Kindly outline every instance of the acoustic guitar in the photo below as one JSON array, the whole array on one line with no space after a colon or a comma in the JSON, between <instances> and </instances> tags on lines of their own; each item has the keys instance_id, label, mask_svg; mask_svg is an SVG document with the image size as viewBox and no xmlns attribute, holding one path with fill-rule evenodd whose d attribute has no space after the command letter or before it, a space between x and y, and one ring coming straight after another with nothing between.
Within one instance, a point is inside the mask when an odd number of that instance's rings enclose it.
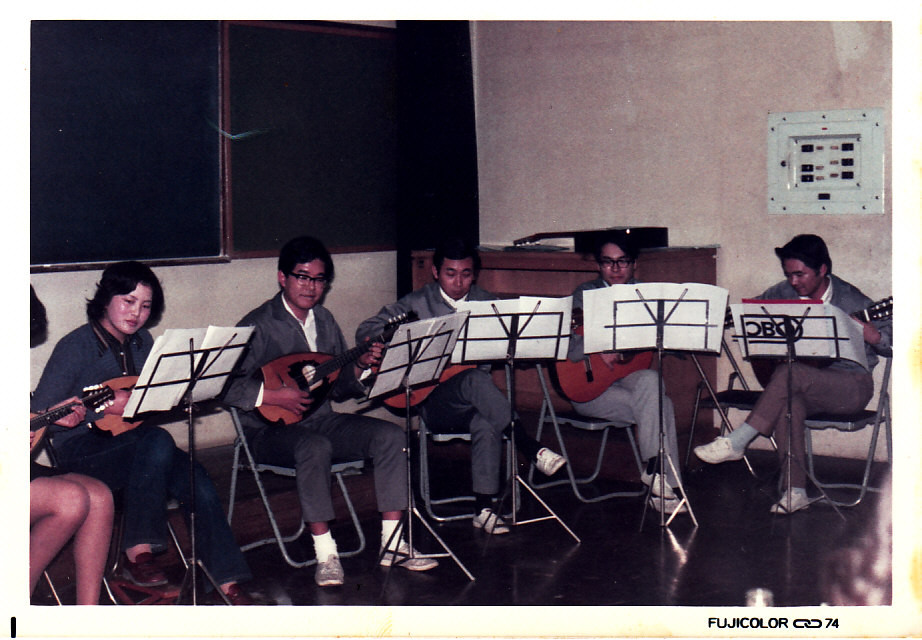
<instances>
[{"instance_id":1,"label":"acoustic guitar","mask_svg":"<svg viewBox=\"0 0 922 640\"><path fill-rule=\"evenodd\" d=\"M864 309L851 314L854 318L867 322L882 320L892 317L893 311L893 297L890 296L876 302ZM764 357L750 359L750 363L755 376L760 385L765 388L771 379L776 368L786 362L786 358ZM797 361L817 368L824 368L832 364L833 359L825 358L804 358Z\"/></svg>"},{"instance_id":2,"label":"acoustic guitar","mask_svg":"<svg viewBox=\"0 0 922 640\"><path fill-rule=\"evenodd\" d=\"M459 364L453 365L449 364L442 372L439 379L415 387L410 390L410 406L412 407L417 405L426 399L431 392L441 383L462 372L477 366L472 364ZM399 410L407 408L405 392L401 391L387 396L383 399L383 403L390 408Z\"/></svg>"},{"instance_id":3,"label":"acoustic guitar","mask_svg":"<svg viewBox=\"0 0 922 640\"><path fill-rule=\"evenodd\" d=\"M653 361L654 351L638 351L634 352L619 352L617 360L611 367L604 362L600 354L587 354L580 361L574 362L568 359L555 362L553 370L553 381L564 396L572 402L588 402L598 397L615 382L637 371L649 368ZM574 309L571 329L580 336L583 331L581 309Z\"/></svg>"},{"instance_id":4,"label":"acoustic guitar","mask_svg":"<svg viewBox=\"0 0 922 640\"><path fill-rule=\"evenodd\" d=\"M47 427L70 414L75 407L82 405L89 411L97 411L112 403L114 399L114 393L112 389L104 384L100 384L84 388L82 398L37 414L30 414L30 431L35 432L30 447L30 453L36 452L45 435Z\"/></svg>"},{"instance_id":5,"label":"acoustic guitar","mask_svg":"<svg viewBox=\"0 0 922 640\"><path fill-rule=\"evenodd\" d=\"M313 402L302 415L274 405L266 405L256 408L259 415L271 424L293 424L310 415L323 401L343 367L354 362L371 348L374 343L381 342L386 343L390 341L399 325L417 319L414 313L407 313L390 319L380 335L365 342L336 356L320 353L299 353L283 356L264 365L261 369L265 389L275 390L286 386L308 391L313 399Z\"/></svg>"}]
</instances>

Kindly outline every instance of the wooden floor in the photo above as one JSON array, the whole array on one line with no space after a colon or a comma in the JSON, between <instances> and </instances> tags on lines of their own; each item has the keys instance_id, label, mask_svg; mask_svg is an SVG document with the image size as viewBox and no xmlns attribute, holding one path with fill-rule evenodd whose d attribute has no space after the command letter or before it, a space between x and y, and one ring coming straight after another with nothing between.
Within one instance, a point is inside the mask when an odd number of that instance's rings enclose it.
<instances>
[{"instance_id":1,"label":"wooden floor","mask_svg":"<svg viewBox=\"0 0 922 640\"><path fill-rule=\"evenodd\" d=\"M870 494L860 506L838 512L821 502L791 516L772 516L768 508L776 500L777 464L774 454L755 452L749 456L758 477L751 475L742 461L694 468L685 473L686 486L698 528L689 515L679 515L669 527L661 528L656 511L645 511L642 498L620 498L592 504L577 502L567 485L538 492L558 518L517 526L508 536L490 537L472 527L469 519L431 526L446 546L433 539L422 520L413 518L412 531L416 545L422 552L452 552L457 559L443 557L435 571L414 573L398 568L388 571L376 566L380 525L375 510L371 472L346 480L369 544L361 555L343 560L347 583L342 587L316 588L312 568L289 568L274 545L246 552L254 578L247 586L263 605L641 605L732 606L744 604L747 589L770 589L776 606L818 605L827 600L824 585L827 559L836 549L855 544L876 512L877 494ZM271 533L251 479L243 475L232 526L241 545ZM468 483L467 444L439 447L435 487L438 494ZM291 478L268 478L274 504L284 525L295 526L300 515ZM639 488L637 473L625 460L621 444L615 443L610 463L603 470L601 487ZM230 476L231 447L218 447L199 455L226 499ZM64 602L73 600L72 569L64 552L51 570ZM820 459L820 472L847 480L860 475L861 467L850 461ZM339 520L333 531L342 550L357 540L348 527L345 507L335 490ZM550 514L526 492L522 493L519 521ZM161 559L177 582L184 575L175 552ZM295 557L310 559L312 552L310 542L292 544ZM588 442L576 438L572 451L575 459L586 459ZM32 601L36 604L52 604L47 588L41 585ZM873 474L877 480L887 471L880 466ZM459 563L476 578L467 578ZM578 543L567 531L567 527L580 538ZM185 538L180 517L175 522Z\"/></svg>"}]
</instances>

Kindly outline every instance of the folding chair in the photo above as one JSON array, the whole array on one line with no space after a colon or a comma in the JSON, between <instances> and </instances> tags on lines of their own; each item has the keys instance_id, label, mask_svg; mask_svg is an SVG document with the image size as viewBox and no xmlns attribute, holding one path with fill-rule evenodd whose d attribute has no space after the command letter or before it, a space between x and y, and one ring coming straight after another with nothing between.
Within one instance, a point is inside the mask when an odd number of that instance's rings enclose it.
<instances>
[{"instance_id":1,"label":"folding chair","mask_svg":"<svg viewBox=\"0 0 922 640\"><path fill-rule=\"evenodd\" d=\"M237 477L240 470L249 469L252 473L265 511L273 532L273 536L249 543L241 547L242 552L268 544L276 543L285 561L294 568L300 568L316 564L316 558L303 561L295 560L289 552L288 544L298 539L307 528L303 518L300 518L300 526L293 534L283 535L271 506L268 494L261 479L261 474L267 472L290 478L295 478L295 469L291 468L257 463L247 442L236 408L231 407L230 411L236 434L235 440L228 512L228 522L232 524L237 485ZM345 484L344 477L350 475L360 475L364 466L364 460L355 460L335 463L331 467L331 471L336 480L345 501L358 541L358 546L352 549L338 552L340 557L350 557L361 553L365 547L365 537L357 514ZM240 459L242 450L245 459Z\"/></svg>"},{"instance_id":2,"label":"folding chair","mask_svg":"<svg viewBox=\"0 0 922 640\"><path fill-rule=\"evenodd\" d=\"M116 504L116 514L107 562L107 570L102 579L102 585L106 595L114 605L127 604L148 604L148 602L137 602L129 597L125 592L125 587L151 594L156 594L158 600L171 594L162 588L150 589L136 587L118 575L122 555L121 550L124 528L124 512L120 505L120 496L117 491L114 496ZM182 550L176 531L168 519L166 525L171 541L185 568L188 568L188 562ZM58 458L52 442L49 438L44 445L50 467L58 467ZM57 590L47 570L44 573L44 578L57 604L62 604ZM179 502L172 498L167 505L167 511L174 511L180 508Z\"/></svg>"},{"instance_id":3,"label":"folding chair","mask_svg":"<svg viewBox=\"0 0 922 640\"><path fill-rule=\"evenodd\" d=\"M722 436L733 429L726 414L729 409L735 409L747 412L751 411L762 391L751 390L724 336L721 347L723 352L728 358L733 370L729 375L727 389L715 392L708 381L694 354L692 356L701 377L696 394L690 426L688 444L685 459L685 465L687 469L694 443L694 436L699 410L716 410L720 416L721 424L719 434ZM738 380L742 388L735 390L734 385Z\"/></svg>"},{"instance_id":4,"label":"folding chair","mask_svg":"<svg viewBox=\"0 0 922 640\"><path fill-rule=\"evenodd\" d=\"M440 522L445 522L473 518L473 506L475 499L474 495L467 494L438 498L432 497L430 466L430 455L429 440L434 444L447 444L453 442L471 442L471 434L467 432L440 433L431 431L421 416L418 421L419 455L419 490L427 513L431 519ZM471 505L471 509L458 513L447 515L443 513L436 513L435 507L442 505L463 503L468 501Z\"/></svg>"},{"instance_id":5,"label":"folding chair","mask_svg":"<svg viewBox=\"0 0 922 640\"><path fill-rule=\"evenodd\" d=\"M805 436L808 468L810 475L822 489L842 489L858 492L853 501L829 500L838 506L850 507L858 505L868 492L880 492L882 488L870 486L869 481L872 464L874 459L879 434L882 424L885 430L887 449L887 463L892 466L892 437L889 386L892 358L884 358L885 366L878 402L876 410L865 409L849 415L817 414L809 416L805 422ZM867 454L861 483L824 482L818 478L814 469L814 461L812 441L812 430L835 429L842 432L856 432L873 425L873 429Z\"/></svg>"},{"instance_id":6,"label":"folding chair","mask_svg":"<svg viewBox=\"0 0 922 640\"><path fill-rule=\"evenodd\" d=\"M536 439L540 441L545 424L552 424L560 449L560 453L566 460L565 468L568 478L538 483L534 481L534 465L530 466L528 480L531 486L537 489L569 483L575 496L584 503L592 503L618 497L635 497L643 495L646 490L645 486L635 490L610 492L591 497L583 495L581 487L591 483L598 477L604 460L609 433L613 429L621 430L627 435L639 474L643 470L642 463L633 432L633 424L616 422L582 416L572 411L558 413L554 408L542 364L537 364L537 371L543 394L543 400L539 416ZM577 476L574 470L573 461L567 450L560 428L561 424L567 424L574 428L589 432L601 432L601 437L593 471L588 476Z\"/></svg>"}]
</instances>

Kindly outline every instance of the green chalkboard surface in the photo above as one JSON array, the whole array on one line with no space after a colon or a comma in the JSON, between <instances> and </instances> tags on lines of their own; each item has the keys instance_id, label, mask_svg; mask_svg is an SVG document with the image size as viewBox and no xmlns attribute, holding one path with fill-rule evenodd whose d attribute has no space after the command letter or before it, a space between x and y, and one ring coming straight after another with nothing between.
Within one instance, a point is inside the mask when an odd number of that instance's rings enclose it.
<instances>
[{"instance_id":1,"label":"green chalkboard surface","mask_svg":"<svg viewBox=\"0 0 922 640\"><path fill-rule=\"evenodd\" d=\"M220 150L221 138L214 124L218 121L219 22L200 21L33 21L31 28L31 265L53 265L101 262L124 259L158 260L218 256L222 254Z\"/></svg>"},{"instance_id":2,"label":"green chalkboard surface","mask_svg":"<svg viewBox=\"0 0 922 640\"><path fill-rule=\"evenodd\" d=\"M273 255L291 237L307 234L321 238L332 250L382 250L396 247L397 186L396 40L392 29L321 23L228 23L224 23L225 79L225 161L230 189L227 203L232 255Z\"/></svg>"}]
</instances>

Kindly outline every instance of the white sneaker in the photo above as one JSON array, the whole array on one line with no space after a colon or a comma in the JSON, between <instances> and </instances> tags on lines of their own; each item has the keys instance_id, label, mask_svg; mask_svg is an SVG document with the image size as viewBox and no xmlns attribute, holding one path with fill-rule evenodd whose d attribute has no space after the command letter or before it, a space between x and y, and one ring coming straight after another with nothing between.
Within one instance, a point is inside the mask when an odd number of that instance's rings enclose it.
<instances>
[{"instance_id":1,"label":"white sneaker","mask_svg":"<svg viewBox=\"0 0 922 640\"><path fill-rule=\"evenodd\" d=\"M336 586L344 584L344 573L338 555L330 555L325 562L318 562L315 573L315 581L318 586Z\"/></svg>"},{"instance_id":2,"label":"white sneaker","mask_svg":"<svg viewBox=\"0 0 922 640\"><path fill-rule=\"evenodd\" d=\"M661 479L661 475L657 473L656 475L648 474L645 470L641 474L641 482L647 486L651 486L653 496L660 496ZM665 485L665 497L668 499L675 499L676 495L672 487L671 488L667 482Z\"/></svg>"},{"instance_id":3,"label":"white sneaker","mask_svg":"<svg viewBox=\"0 0 922 640\"><path fill-rule=\"evenodd\" d=\"M808 507L813 501L804 493L799 492L792 494L786 492L779 501L772 506L770 511L774 514L790 514ZM790 497L790 509L788 505L789 495Z\"/></svg>"},{"instance_id":4,"label":"white sneaker","mask_svg":"<svg viewBox=\"0 0 922 640\"><path fill-rule=\"evenodd\" d=\"M536 457L536 466L545 476L550 476L557 472L566 463L566 459L562 456L545 447L539 450Z\"/></svg>"},{"instance_id":5,"label":"white sneaker","mask_svg":"<svg viewBox=\"0 0 922 640\"><path fill-rule=\"evenodd\" d=\"M700 445L694 448L694 452L698 458L707 463L716 464L728 461L740 460L744 457L745 451L736 451L728 437L719 437L709 443L704 445Z\"/></svg>"},{"instance_id":6,"label":"white sneaker","mask_svg":"<svg viewBox=\"0 0 922 640\"><path fill-rule=\"evenodd\" d=\"M490 508L483 508L478 515L473 516L473 524L474 528L482 529L487 533L493 535L500 535L509 533L510 529L504 522L501 517Z\"/></svg>"},{"instance_id":7,"label":"white sneaker","mask_svg":"<svg viewBox=\"0 0 922 640\"><path fill-rule=\"evenodd\" d=\"M679 513L684 513L688 511L686 503L677 498L669 499L670 498L651 497L650 501L654 509L659 512L661 509L667 514L672 514L678 510Z\"/></svg>"},{"instance_id":8,"label":"white sneaker","mask_svg":"<svg viewBox=\"0 0 922 640\"><path fill-rule=\"evenodd\" d=\"M415 557L418 552L414 551L411 558L410 548L406 541L401 542L396 551L387 551L383 553L380 561L380 565L386 567L396 565L411 571L425 571L430 570L438 566L438 562L435 558L427 557Z\"/></svg>"}]
</instances>

